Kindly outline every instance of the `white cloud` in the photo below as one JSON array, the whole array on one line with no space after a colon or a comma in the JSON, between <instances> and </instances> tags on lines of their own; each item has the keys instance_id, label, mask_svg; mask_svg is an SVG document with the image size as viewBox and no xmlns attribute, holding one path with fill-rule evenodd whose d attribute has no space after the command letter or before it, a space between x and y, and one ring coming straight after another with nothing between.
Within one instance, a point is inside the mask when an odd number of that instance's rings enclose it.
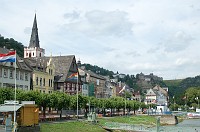
<instances>
[{"instance_id":1,"label":"white cloud","mask_svg":"<svg viewBox=\"0 0 200 132\"><path fill-rule=\"evenodd\" d=\"M168 0L154 0L150 1L144 0L110 0L92 1L88 0L80 1L82 0L67 1L63 0L57 1L38 0L34 1L18 0L14 1L8 0L1 0L0 16L0 34L6 37L13 38L27 46L29 42L35 10L36 10L39 30L40 46L46 49L46 54L61 55L75 54L77 58L80 58L83 63L88 63L100 66L110 70L117 71L127 74L136 74L142 72L148 74L152 72L166 79L182 78L190 76L195 76L200 74L199 68L200 64L199 58L200 40L200 21L199 12L200 2L197 0L178 0L174 1Z\"/></svg>"},{"instance_id":2,"label":"white cloud","mask_svg":"<svg viewBox=\"0 0 200 132\"><path fill-rule=\"evenodd\" d=\"M166 52L177 52L187 49L187 46L188 48L191 44L191 41L194 39L189 35L187 34L182 31L180 31L176 32L173 36L169 36L171 37L167 39L165 43L164 41L164 48Z\"/></svg>"}]
</instances>

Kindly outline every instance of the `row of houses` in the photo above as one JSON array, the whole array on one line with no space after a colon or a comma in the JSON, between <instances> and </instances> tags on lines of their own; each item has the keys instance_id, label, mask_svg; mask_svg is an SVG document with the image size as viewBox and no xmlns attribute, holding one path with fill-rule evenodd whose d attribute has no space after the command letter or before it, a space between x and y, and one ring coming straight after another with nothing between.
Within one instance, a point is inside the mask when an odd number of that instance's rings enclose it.
<instances>
[{"instance_id":1,"label":"row of houses","mask_svg":"<svg viewBox=\"0 0 200 132\"><path fill-rule=\"evenodd\" d=\"M99 75L91 71L87 70L83 67L81 67L81 63L79 60L76 64L76 59L74 55L67 56L53 56L47 57L43 56L39 57L33 57L21 58L17 55L16 63L10 62L6 62L0 63L0 87L8 87L15 88L15 73L16 75L16 84L17 88L25 91L32 90L38 91L42 93L51 93L54 91L59 91L67 93L71 95L76 94L77 91L83 95L88 96L93 96L99 98L108 98L112 96L117 96L119 92L124 84L118 83L117 80L112 82L109 77ZM4 48L0 48L0 53L7 54L10 50ZM72 75L78 73L78 77L74 79L71 78ZM16 68L16 74L15 71L15 66Z\"/></svg>"},{"instance_id":2,"label":"row of houses","mask_svg":"<svg viewBox=\"0 0 200 132\"><path fill-rule=\"evenodd\" d=\"M81 94L88 96L93 96L99 98L108 98L112 96L116 96L116 91L120 90L122 86L118 86L118 82L114 82L112 86L109 77L102 76L91 71L86 70L84 67L81 67L81 61L76 62L75 55L59 56L45 56L45 49L41 48L39 39L37 23L36 14L35 15L29 45L28 47L24 47L24 57L22 58L16 55L16 63L10 62L6 62L0 63L0 87L8 87L15 88L15 77L16 79L16 88L28 91L29 90L33 90L38 91L42 93L51 93L55 91L60 91L72 95L77 93L77 90ZM4 48L0 48L0 53L5 54L13 50L12 49L8 49ZM77 73L77 78L73 79L72 76ZM16 66L16 71L14 70Z\"/></svg>"},{"instance_id":3,"label":"row of houses","mask_svg":"<svg viewBox=\"0 0 200 132\"><path fill-rule=\"evenodd\" d=\"M29 46L24 48L24 57L22 58L16 55L16 63L10 62L6 62L0 63L0 87L8 87L15 88L15 77L16 79L16 88L27 91L32 90L38 91L42 93L51 93L55 91L58 91L73 95L77 93L81 94L85 96L93 96L97 98L109 98L115 96L122 96L119 92L125 84L117 81L117 77L122 78L126 75L122 74L115 74L116 78L112 79L106 76L103 76L88 70L81 66L81 61L76 61L75 55L59 56L45 56L45 49L41 48L39 38L37 25L36 14L35 16L29 44ZM164 89L158 86L149 89L145 97L144 101L146 104L153 103L158 103L158 105L162 105L166 103L168 95L168 89ZM135 91L135 92L128 90L134 96L130 97L135 100L141 101L142 99L141 95L139 91ZM0 54L6 54L13 49L0 48ZM139 78L148 81L148 79L154 75L150 75L148 78L142 74L140 74ZM73 75L77 75L76 77Z\"/></svg>"}]
</instances>

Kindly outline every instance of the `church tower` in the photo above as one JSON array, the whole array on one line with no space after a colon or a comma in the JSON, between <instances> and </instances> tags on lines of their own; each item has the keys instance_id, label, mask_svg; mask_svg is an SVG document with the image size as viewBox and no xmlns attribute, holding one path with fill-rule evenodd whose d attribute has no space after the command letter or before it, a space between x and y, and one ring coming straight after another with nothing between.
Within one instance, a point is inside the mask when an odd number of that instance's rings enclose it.
<instances>
[{"instance_id":1,"label":"church tower","mask_svg":"<svg viewBox=\"0 0 200 132\"><path fill-rule=\"evenodd\" d=\"M39 40L38 31L37 25L36 14L35 15L33 24L31 36L29 44L29 46L24 48L24 58L35 57L44 57L45 51L43 48L40 48Z\"/></svg>"}]
</instances>

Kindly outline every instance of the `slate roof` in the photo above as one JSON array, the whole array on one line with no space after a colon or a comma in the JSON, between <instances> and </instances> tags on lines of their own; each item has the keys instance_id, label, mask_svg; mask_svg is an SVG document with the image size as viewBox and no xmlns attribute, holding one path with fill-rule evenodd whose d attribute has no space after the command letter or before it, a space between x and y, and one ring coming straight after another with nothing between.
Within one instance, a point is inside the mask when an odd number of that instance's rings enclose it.
<instances>
[{"instance_id":1,"label":"slate roof","mask_svg":"<svg viewBox=\"0 0 200 132\"><path fill-rule=\"evenodd\" d=\"M16 61L18 68L23 70L30 71L31 73L32 70L29 65L26 64L24 60L24 58L22 58L17 55L16 54L17 62ZM11 50L9 50L5 48L0 48L0 53L5 54L9 52ZM4 63L0 63L0 65L4 65Z\"/></svg>"},{"instance_id":2,"label":"slate roof","mask_svg":"<svg viewBox=\"0 0 200 132\"><path fill-rule=\"evenodd\" d=\"M43 57L35 57L33 58L25 58L25 60L26 64L30 65L32 68L33 69L44 72L46 72L47 63L49 60L49 58Z\"/></svg>"},{"instance_id":3,"label":"slate roof","mask_svg":"<svg viewBox=\"0 0 200 132\"><path fill-rule=\"evenodd\" d=\"M156 85L153 89L155 92L156 90L159 91L166 96L168 96L168 92L162 88L158 85Z\"/></svg>"},{"instance_id":4,"label":"slate roof","mask_svg":"<svg viewBox=\"0 0 200 132\"><path fill-rule=\"evenodd\" d=\"M73 61L74 58L75 60L75 56L73 55L69 55L71 56L56 56L52 57L52 61L54 62L55 66L55 74L57 77L56 76L55 81L59 82L63 82L66 81L67 77L72 73L74 72L69 70L71 69L70 68ZM77 70L76 72L78 72Z\"/></svg>"},{"instance_id":5,"label":"slate roof","mask_svg":"<svg viewBox=\"0 0 200 132\"><path fill-rule=\"evenodd\" d=\"M32 29L31 38L30 39L29 48L32 47L30 48L40 47L39 42L38 30L37 26L36 13L35 15Z\"/></svg>"},{"instance_id":6,"label":"slate roof","mask_svg":"<svg viewBox=\"0 0 200 132\"><path fill-rule=\"evenodd\" d=\"M47 63L48 62L51 57L52 59L52 61L55 66L55 77L54 81L57 82L65 82L68 76L72 73L74 73L74 71L70 71L70 68L73 61L74 58L75 60L75 56L74 55L71 55L67 56L59 56L43 57L38 57L30 58L26 58L27 64L28 62L31 66L32 67L36 69L37 70L43 71L44 72L46 71Z\"/></svg>"}]
</instances>

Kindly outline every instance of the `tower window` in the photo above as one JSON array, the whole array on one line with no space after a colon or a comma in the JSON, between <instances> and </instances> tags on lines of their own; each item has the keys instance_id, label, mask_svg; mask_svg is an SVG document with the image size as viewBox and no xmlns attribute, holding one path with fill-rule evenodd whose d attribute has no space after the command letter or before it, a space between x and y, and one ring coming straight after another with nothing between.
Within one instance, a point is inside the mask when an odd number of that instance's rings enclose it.
<instances>
[{"instance_id":1,"label":"tower window","mask_svg":"<svg viewBox=\"0 0 200 132\"><path fill-rule=\"evenodd\" d=\"M34 53L33 51L33 55L34 57Z\"/></svg>"},{"instance_id":2,"label":"tower window","mask_svg":"<svg viewBox=\"0 0 200 132\"><path fill-rule=\"evenodd\" d=\"M29 53L29 57L31 57L31 53Z\"/></svg>"}]
</instances>

